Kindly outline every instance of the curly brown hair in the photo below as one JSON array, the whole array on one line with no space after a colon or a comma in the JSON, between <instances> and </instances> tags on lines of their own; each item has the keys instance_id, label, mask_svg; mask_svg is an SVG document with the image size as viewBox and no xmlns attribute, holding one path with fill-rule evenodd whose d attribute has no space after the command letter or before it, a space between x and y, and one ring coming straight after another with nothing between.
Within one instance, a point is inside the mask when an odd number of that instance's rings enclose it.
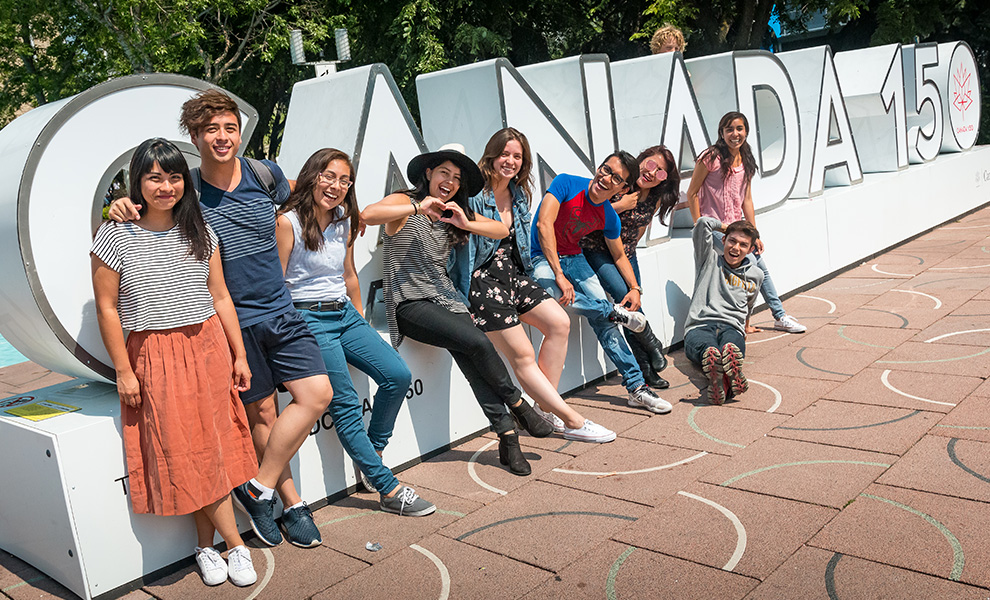
<instances>
[{"instance_id":1,"label":"curly brown hair","mask_svg":"<svg viewBox=\"0 0 990 600\"><path fill-rule=\"evenodd\" d=\"M191 135L196 133L201 128L208 124L213 117L220 113L231 112L236 116L239 130L241 126L241 112L235 100L219 89L213 88L198 93L192 98L186 101L182 106L179 122L181 129Z\"/></svg>"},{"instance_id":2,"label":"curly brown hair","mask_svg":"<svg viewBox=\"0 0 990 600\"><path fill-rule=\"evenodd\" d=\"M683 53L687 45L683 34L681 30L675 26L670 24L666 24L655 32L650 41L650 46L652 54L659 54L666 42L673 41L677 46L677 50Z\"/></svg>"}]
</instances>

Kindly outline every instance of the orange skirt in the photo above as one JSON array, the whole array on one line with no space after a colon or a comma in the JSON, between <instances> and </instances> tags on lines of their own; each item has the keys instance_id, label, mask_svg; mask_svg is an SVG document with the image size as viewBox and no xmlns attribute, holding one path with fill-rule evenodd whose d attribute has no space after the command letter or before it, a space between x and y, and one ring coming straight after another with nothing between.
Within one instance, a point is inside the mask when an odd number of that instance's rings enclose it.
<instances>
[{"instance_id":1,"label":"orange skirt","mask_svg":"<svg viewBox=\"0 0 990 600\"><path fill-rule=\"evenodd\" d=\"M219 317L215 315L203 323L167 330L132 332L126 342L129 359L140 385L141 404L137 409L122 404L123 437L129 478L129 493L134 512L161 515L188 514L223 498L234 488L258 474L258 464L244 409L232 382L232 359Z\"/></svg>"}]
</instances>

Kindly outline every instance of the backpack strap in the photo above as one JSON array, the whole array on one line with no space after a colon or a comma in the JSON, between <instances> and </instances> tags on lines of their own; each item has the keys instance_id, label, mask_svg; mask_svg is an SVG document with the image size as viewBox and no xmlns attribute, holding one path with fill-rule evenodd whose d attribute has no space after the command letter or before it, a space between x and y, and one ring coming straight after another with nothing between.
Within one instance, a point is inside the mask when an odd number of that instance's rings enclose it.
<instances>
[{"instance_id":1,"label":"backpack strap","mask_svg":"<svg viewBox=\"0 0 990 600\"><path fill-rule=\"evenodd\" d=\"M277 188L274 175L270 167L261 161L253 158L243 157L245 162L252 172L257 180L261 183L265 190L267 195L278 205L277 194Z\"/></svg>"},{"instance_id":2,"label":"backpack strap","mask_svg":"<svg viewBox=\"0 0 990 600\"><path fill-rule=\"evenodd\" d=\"M201 193L202 181L201 171L199 167L194 168L190 169L191 179L192 177L193 186L196 192L198 197Z\"/></svg>"},{"instance_id":3,"label":"backpack strap","mask_svg":"<svg viewBox=\"0 0 990 600\"><path fill-rule=\"evenodd\" d=\"M277 204L277 186L273 172L270 167L260 160L246 157L242 157L245 163L252 172L255 177L262 185L267 195ZM198 166L190 170L195 190L199 194L201 190L202 182L201 170Z\"/></svg>"}]
</instances>

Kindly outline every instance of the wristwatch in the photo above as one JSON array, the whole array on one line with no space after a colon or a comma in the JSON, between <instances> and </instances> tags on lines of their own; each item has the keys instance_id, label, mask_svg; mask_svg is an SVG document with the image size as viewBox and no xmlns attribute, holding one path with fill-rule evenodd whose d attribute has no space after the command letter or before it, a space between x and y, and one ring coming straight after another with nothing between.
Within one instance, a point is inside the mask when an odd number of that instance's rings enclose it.
<instances>
[{"instance_id":1,"label":"wristwatch","mask_svg":"<svg viewBox=\"0 0 990 600\"><path fill-rule=\"evenodd\" d=\"M643 293L643 291L642 287L638 286L634 286L630 289L638 291L640 294L641 296Z\"/></svg>"}]
</instances>

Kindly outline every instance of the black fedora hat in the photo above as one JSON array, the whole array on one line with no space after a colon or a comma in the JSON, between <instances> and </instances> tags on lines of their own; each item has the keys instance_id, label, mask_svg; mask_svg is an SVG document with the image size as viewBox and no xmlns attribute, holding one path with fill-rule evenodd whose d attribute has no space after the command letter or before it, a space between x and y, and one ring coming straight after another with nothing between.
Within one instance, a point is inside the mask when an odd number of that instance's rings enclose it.
<instances>
[{"instance_id":1,"label":"black fedora hat","mask_svg":"<svg viewBox=\"0 0 990 600\"><path fill-rule=\"evenodd\" d=\"M468 196L475 196L484 188L484 179L480 170L476 163L467 156L462 145L455 143L443 145L438 151L425 153L417 156L410 161L407 167L407 175L413 187L425 179L425 172L427 168L433 168L444 162L449 160L459 167L461 171L461 185L465 190Z\"/></svg>"}]
</instances>

